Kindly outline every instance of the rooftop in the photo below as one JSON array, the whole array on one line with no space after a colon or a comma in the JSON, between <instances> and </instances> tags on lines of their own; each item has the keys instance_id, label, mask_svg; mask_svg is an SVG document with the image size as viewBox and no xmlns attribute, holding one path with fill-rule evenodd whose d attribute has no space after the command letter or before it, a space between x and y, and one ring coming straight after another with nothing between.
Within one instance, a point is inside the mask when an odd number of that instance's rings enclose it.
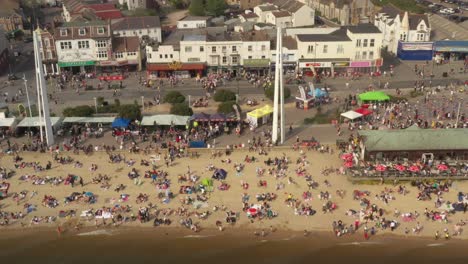
<instances>
[{"instance_id":1,"label":"rooftop","mask_svg":"<svg viewBox=\"0 0 468 264\"><path fill-rule=\"evenodd\" d=\"M257 18L258 16L257 14L253 13L244 13L239 16L241 16L245 18L246 19L253 18Z\"/></svg>"},{"instance_id":2,"label":"rooftop","mask_svg":"<svg viewBox=\"0 0 468 264\"><path fill-rule=\"evenodd\" d=\"M381 130L359 131L359 135L364 136L364 144L367 151L413 151L422 150L426 151L435 150L468 150L468 140L459 140L464 138L468 138L468 129L429 129L411 128L400 130Z\"/></svg>"},{"instance_id":3,"label":"rooftop","mask_svg":"<svg viewBox=\"0 0 468 264\"><path fill-rule=\"evenodd\" d=\"M266 11L273 11L278 9L275 5L269 4L264 4L257 7L260 9L260 10L265 12Z\"/></svg>"},{"instance_id":4,"label":"rooftop","mask_svg":"<svg viewBox=\"0 0 468 264\"><path fill-rule=\"evenodd\" d=\"M113 30L126 30L139 29L150 28L161 27L160 20L161 19L157 16L145 16L141 17L126 17L119 20L115 23L112 26Z\"/></svg>"},{"instance_id":5,"label":"rooftop","mask_svg":"<svg viewBox=\"0 0 468 264\"><path fill-rule=\"evenodd\" d=\"M287 11L283 11L285 10L281 11L272 12L273 15L278 18L283 17L289 17L290 15L291 14Z\"/></svg>"},{"instance_id":6,"label":"rooftop","mask_svg":"<svg viewBox=\"0 0 468 264\"><path fill-rule=\"evenodd\" d=\"M368 23L364 23L366 24L360 24L353 26L347 26L346 28L351 32L357 34L366 34L377 33L381 33L381 32L375 25Z\"/></svg>"},{"instance_id":7,"label":"rooftop","mask_svg":"<svg viewBox=\"0 0 468 264\"><path fill-rule=\"evenodd\" d=\"M133 36L129 37L113 38L112 43L113 51L116 52L131 52L138 51L140 46L140 42L138 37L136 36Z\"/></svg>"},{"instance_id":8,"label":"rooftop","mask_svg":"<svg viewBox=\"0 0 468 264\"><path fill-rule=\"evenodd\" d=\"M103 26L107 25L108 22L107 21L97 20L93 20L91 21L83 21L67 22L61 23L63 24L59 27L76 27L93 26Z\"/></svg>"},{"instance_id":9,"label":"rooftop","mask_svg":"<svg viewBox=\"0 0 468 264\"><path fill-rule=\"evenodd\" d=\"M297 39L302 42L323 42L344 41L351 41L351 40L347 35L346 29L347 28L343 27L336 30L329 34L299 34L297 35Z\"/></svg>"},{"instance_id":10,"label":"rooftop","mask_svg":"<svg viewBox=\"0 0 468 264\"><path fill-rule=\"evenodd\" d=\"M181 21L206 21L212 17L208 16L187 16L180 20Z\"/></svg>"}]
</instances>

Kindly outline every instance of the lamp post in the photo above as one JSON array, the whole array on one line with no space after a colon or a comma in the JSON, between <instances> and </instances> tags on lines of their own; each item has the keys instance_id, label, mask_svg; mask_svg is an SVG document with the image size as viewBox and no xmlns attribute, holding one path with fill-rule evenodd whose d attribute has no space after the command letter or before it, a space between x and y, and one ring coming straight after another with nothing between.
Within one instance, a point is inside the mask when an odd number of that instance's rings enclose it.
<instances>
[{"instance_id":1,"label":"lamp post","mask_svg":"<svg viewBox=\"0 0 468 264\"><path fill-rule=\"evenodd\" d=\"M191 102L191 95L188 95L188 105L190 108Z\"/></svg>"},{"instance_id":2,"label":"lamp post","mask_svg":"<svg viewBox=\"0 0 468 264\"><path fill-rule=\"evenodd\" d=\"M92 98L94 99L95 109L96 115L98 113L97 98L96 97Z\"/></svg>"},{"instance_id":3,"label":"lamp post","mask_svg":"<svg viewBox=\"0 0 468 264\"><path fill-rule=\"evenodd\" d=\"M30 117L32 117L32 113L30 100L29 95L27 84L27 80L25 74L23 74L23 78L25 87L25 91L27 99L28 106Z\"/></svg>"},{"instance_id":4,"label":"lamp post","mask_svg":"<svg viewBox=\"0 0 468 264\"><path fill-rule=\"evenodd\" d=\"M240 94L239 93L239 78L236 73L237 92L236 95L236 103L240 102L239 101Z\"/></svg>"},{"instance_id":5,"label":"lamp post","mask_svg":"<svg viewBox=\"0 0 468 264\"><path fill-rule=\"evenodd\" d=\"M141 96L142 107L143 111L145 110L144 105L144 96Z\"/></svg>"}]
</instances>

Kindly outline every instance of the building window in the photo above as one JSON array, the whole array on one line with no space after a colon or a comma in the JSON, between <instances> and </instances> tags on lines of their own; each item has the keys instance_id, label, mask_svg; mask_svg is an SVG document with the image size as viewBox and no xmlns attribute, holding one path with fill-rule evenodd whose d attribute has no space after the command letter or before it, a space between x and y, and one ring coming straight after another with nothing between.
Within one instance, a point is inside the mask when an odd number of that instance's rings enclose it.
<instances>
[{"instance_id":1,"label":"building window","mask_svg":"<svg viewBox=\"0 0 468 264\"><path fill-rule=\"evenodd\" d=\"M53 59L52 52L51 51L47 51L47 59Z\"/></svg>"},{"instance_id":2,"label":"building window","mask_svg":"<svg viewBox=\"0 0 468 264\"><path fill-rule=\"evenodd\" d=\"M263 56L260 57L263 59L267 58L263 55Z\"/></svg>"},{"instance_id":3,"label":"building window","mask_svg":"<svg viewBox=\"0 0 468 264\"><path fill-rule=\"evenodd\" d=\"M217 57L212 57L211 60L212 65L213 64L217 64Z\"/></svg>"},{"instance_id":4,"label":"building window","mask_svg":"<svg viewBox=\"0 0 468 264\"><path fill-rule=\"evenodd\" d=\"M406 34L404 33L402 34L400 34L400 40L405 41L406 41Z\"/></svg>"},{"instance_id":5,"label":"building window","mask_svg":"<svg viewBox=\"0 0 468 264\"><path fill-rule=\"evenodd\" d=\"M187 28L187 24L183 24L183 27L186 28Z\"/></svg>"},{"instance_id":6,"label":"building window","mask_svg":"<svg viewBox=\"0 0 468 264\"><path fill-rule=\"evenodd\" d=\"M252 50L252 46L250 44L248 47L248 51L251 52Z\"/></svg>"},{"instance_id":7,"label":"building window","mask_svg":"<svg viewBox=\"0 0 468 264\"><path fill-rule=\"evenodd\" d=\"M164 57L166 60L168 58L168 54L165 54Z\"/></svg>"},{"instance_id":8,"label":"building window","mask_svg":"<svg viewBox=\"0 0 468 264\"><path fill-rule=\"evenodd\" d=\"M45 47L50 47L50 41L47 37L46 39L45 37L44 42Z\"/></svg>"},{"instance_id":9,"label":"building window","mask_svg":"<svg viewBox=\"0 0 468 264\"><path fill-rule=\"evenodd\" d=\"M173 54L170 54L170 58L172 59L173 58Z\"/></svg>"},{"instance_id":10,"label":"building window","mask_svg":"<svg viewBox=\"0 0 468 264\"><path fill-rule=\"evenodd\" d=\"M78 48L81 49L89 49L89 41L78 41Z\"/></svg>"},{"instance_id":11,"label":"building window","mask_svg":"<svg viewBox=\"0 0 468 264\"><path fill-rule=\"evenodd\" d=\"M344 53L344 49L342 44L338 44L337 49L337 53L340 54Z\"/></svg>"},{"instance_id":12,"label":"building window","mask_svg":"<svg viewBox=\"0 0 468 264\"><path fill-rule=\"evenodd\" d=\"M192 47L190 46L186 46L185 48L185 52L192 52Z\"/></svg>"},{"instance_id":13,"label":"building window","mask_svg":"<svg viewBox=\"0 0 468 264\"><path fill-rule=\"evenodd\" d=\"M368 43L368 39L364 39L363 43L363 47L367 47Z\"/></svg>"},{"instance_id":14,"label":"building window","mask_svg":"<svg viewBox=\"0 0 468 264\"><path fill-rule=\"evenodd\" d=\"M203 46L199 46L201 47L199 48L200 52L204 52L204 47Z\"/></svg>"},{"instance_id":15,"label":"building window","mask_svg":"<svg viewBox=\"0 0 468 264\"><path fill-rule=\"evenodd\" d=\"M361 59L360 58L360 51L356 51L355 58L357 60Z\"/></svg>"},{"instance_id":16,"label":"building window","mask_svg":"<svg viewBox=\"0 0 468 264\"><path fill-rule=\"evenodd\" d=\"M123 53L121 52L116 52L115 54L115 58L118 59L123 58Z\"/></svg>"},{"instance_id":17,"label":"building window","mask_svg":"<svg viewBox=\"0 0 468 264\"><path fill-rule=\"evenodd\" d=\"M226 46L222 46L222 51L224 54L227 50Z\"/></svg>"},{"instance_id":18,"label":"building window","mask_svg":"<svg viewBox=\"0 0 468 264\"><path fill-rule=\"evenodd\" d=\"M233 57L232 58L232 63L234 64L238 64L238 58L239 57L235 56Z\"/></svg>"},{"instance_id":19,"label":"building window","mask_svg":"<svg viewBox=\"0 0 468 264\"><path fill-rule=\"evenodd\" d=\"M356 47L361 47L361 39L357 39L356 43Z\"/></svg>"},{"instance_id":20,"label":"building window","mask_svg":"<svg viewBox=\"0 0 468 264\"><path fill-rule=\"evenodd\" d=\"M161 54L159 56L161 60L163 57L163 55Z\"/></svg>"},{"instance_id":21,"label":"building window","mask_svg":"<svg viewBox=\"0 0 468 264\"><path fill-rule=\"evenodd\" d=\"M188 58L187 61L190 62L199 62L200 60L200 58Z\"/></svg>"},{"instance_id":22,"label":"building window","mask_svg":"<svg viewBox=\"0 0 468 264\"><path fill-rule=\"evenodd\" d=\"M216 53L216 46L212 46L212 53Z\"/></svg>"},{"instance_id":23,"label":"building window","mask_svg":"<svg viewBox=\"0 0 468 264\"><path fill-rule=\"evenodd\" d=\"M248 56L248 59L252 59L252 56Z\"/></svg>"},{"instance_id":24,"label":"building window","mask_svg":"<svg viewBox=\"0 0 468 264\"><path fill-rule=\"evenodd\" d=\"M265 51L266 50L266 46L264 45L261 46L261 51Z\"/></svg>"},{"instance_id":25,"label":"building window","mask_svg":"<svg viewBox=\"0 0 468 264\"><path fill-rule=\"evenodd\" d=\"M60 46L62 50L65 50L72 49L72 43L69 41L63 41L65 42L60 42Z\"/></svg>"},{"instance_id":26,"label":"building window","mask_svg":"<svg viewBox=\"0 0 468 264\"><path fill-rule=\"evenodd\" d=\"M324 45L323 48L323 53L327 53L328 51L328 45Z\"/></svg>"},{"instance_id":27,"label":"building window","mask_svg":"<svg viewBox=\"0 0 468 264\"><path fill-rule=\"evenodd\" d=\"M228 57L224 56L222 58L222 63L225 64L227 63L227 58Z\"/></svg>"},{"instance_id":28,"label":"building window","mask_svg":"<svg viewBox=\"0 0 468 264\"><path fill-rule=\"evenodd\" d=\"M232 46L232 52L237 52L237 46Z\"/></svg>"},{"instance_id":29,"label":"building window","mask_svg":"<svg viewBox=\"0 0 468 264\"><path fill-rule=\"evenodd\" d=\"M423 41L424 39L424 34L417 34L417 40L419 41Z\"/></svg>"},{"instance_id":30,"label":"building window","mask_svg":"<svg viewBox=\"0 0 468 264\"><path fill-rule=\"evenodd\" d=\"M420 25L419 29L421 30L425 30L425 25L421 24L423 25Z\"/></svg>"},{"instance_id":31,"label":"building window","mask_svg":"<svg viewBox=\"0 0 468 264\"><path fill-rule=\"evenodd\" d=\"M60 36L67 36L67 29L61 29L60 32Z\"/></svg>"},{"instance_id":32,"label":"building window","mask_svg":"<svg viewBox=\"0 0 468 264\"><path fill-rule=\"evenodd\" d=\"M85 28L81 28L78 30L78 34L81 36L84 36L86 33L86 29Z\"/></svg>"},{"instance_id":33,"label":"building window","mask_svg":"<svg viewBox=\"0 0 468 264\"><path fill-rule=\"evenodd\" d=\"M314 52L314 46L313 45L309 45L308 48L307 53L309 53L309 54Z\"/></svg>"},{"instance_id":34,"label":"building window","mask_svg":"<svg viewBox=\"0 0 468 264\"><path fill-rule=\"evenodd\" d=\"M107 51L98 51L97 53L97 57L100 58L107 58Z\"/></svg>"},{"instance_id":35,"label":"building window","mask_svg":"<svg viewBox=\"0 0 468 264\"><path fill-rule=\"evenodd\" d=\"M369 58L371 61L374 57L374 53L375 52L371 51L369 53Z\"/></svg>"},{"instance_id":36,"label":"building window","mask_svg":"<svg viewBox=\"0 0 468 264\"><path fill-rule=\"evenodd\" d=\"M375 45L375 39L370 39L370 47L374 47Z\"/></svg>"},{"instance_id":37,"label":"building window","mask_svg":"<svg viewBox=\"0 0 468 264\"><path fill-rule=\"evenodd\" d=\"M363 60L367 59L367 53L368 52L364 51L362 53L362 59L365 59Z\"/></svg>"},{"instance_id":38,"label":"building window","mask_svg":"<svg viewBox=\"0 0 468 264\"><path fill-rule=\"evenodd\" d=\"M97 47L100 48L106 48L107 46L107 41L105 40L98 40L96 43Z\"/></svg>"},{"instance_id":39,"label":"building window","mask_svg":"<svg viewBox=\"0 0 468 264\"><path fill-rule=\"evenodd\" d=\"M104 27L99 27L97 31L97 33L101 35L105 33Z\"/></svg>"},{"instance_id":40,"label":"building window","mask_svg":"<svg viewBox=\"0 0 468 264\"><path fill-rule=\"evenodd\" d=\"M135 56L138 54L135 52L127 52L127 56Z\"/></svg>"},{"instance_id":41,"label":"building window","mask_svg":"<svg viewBox=\"0 0 468 264\"><path fill-rule=\"evenodd\" d=\"M152 54L150 52L148 55L149 60L150 59L152 59Z\"/></svg>"}]
</instances>

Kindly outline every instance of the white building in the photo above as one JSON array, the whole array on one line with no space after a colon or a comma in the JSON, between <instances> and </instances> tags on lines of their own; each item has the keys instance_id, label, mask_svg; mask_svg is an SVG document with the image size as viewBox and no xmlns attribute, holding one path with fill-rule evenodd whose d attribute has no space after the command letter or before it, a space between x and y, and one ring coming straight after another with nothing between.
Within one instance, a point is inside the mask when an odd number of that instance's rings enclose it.
<instances>
[{"instance_id":1,"label":"white building","mask_svg":"<svg viewBox=\"0 0 468 264\"><path fill-rule=\"evenodd\" d=\"M208 25L210 17L204 16L187 16L177 22L177 28L180 29L187 29L206 28Z\"/></svg>"},{"instance_id":2,"label":"white building","mask_svg":"<svg viewBox=\"0 0 468 264\"><path fill-rule=\"evenodd\" d=\"M114 37L120 37L137 36L141 41L146 36L150 39L159 42L162 40L160 18L157 16L146 16L142 17L126 17L121 19L113 20L112 29Z\"/></svg>"},{"instance_id":3,"label":"white building","mask_svg":"<svg viewBox=\"0 0 468 264\"><path fill-rule=\"evenodd\" d=\"M315 11L311 8L303 3L293 0L277 0L270 4L263 4L255 7L254 12L258 18L257 22L273 24L277 26L286 27L298 27L309 26L314 25L315 21Z\"/></svg>"},{"instance_id":4,"label":"white building","mask_svg":"<svg viewBox=\"0 0 468 264\"><path fill-rule=\"evenodd\" d=\"M294 34L297 41L297 54L299 58L299 68L305 71L333 71L338 72L371 71L381 66L383 62L381 58L380 50L382 46L383 35L378 28L371 24L358 24L360 25L337 28L333 31L321 29L309 29L304 31L304 33L297 32L288 32Z\"/></svg>"},{"instance_id":5,"label":"white building","mask_svg":"<svg viewBox=\"0 0 468 264\"><path fill-rule=\"evenodd\" d=\"M122 5L126 4L128 9L129 10L142 9L147 8L151 6L151 0L119 0L119 4Z\"/></svg>"},{"instance_id":6,"label":"white building","mask_svg":"<svg viewBox=\"0 0 468 264\"><path fill-rule=\"evenodd\" d=\"M430 40L430 35L431 29L427 15L423 14L407 14L409 13L397 9L391 6L385 6L379 13L375 15L374 23L383 33L383 47L387 48L387 50L397 55L398 46L398 42L426 42Z\"/></svg>"}]
</instances>

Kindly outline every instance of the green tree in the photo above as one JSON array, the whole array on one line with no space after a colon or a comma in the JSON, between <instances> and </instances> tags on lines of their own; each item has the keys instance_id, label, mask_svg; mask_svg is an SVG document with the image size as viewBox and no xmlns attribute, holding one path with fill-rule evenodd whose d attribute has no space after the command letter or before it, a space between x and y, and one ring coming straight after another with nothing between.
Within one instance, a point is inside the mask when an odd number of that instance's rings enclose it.
<instances>
[{"instance_id":1,"label":"green tree","mask_svg":"<svg viewBox=\"0 0 468 264\"><path fill-rule=\"evenodd\" d=\"M171 5L177 9L186 9L187 5L187 2L184 0L170 0Z\"/></svg>"},{"instance_id":2,"label":"green tree","mask_svg":"<svg viewBox=\"0 0 468 264\"><path fill-rule=\"evenodd\" d=\"M235 112L233 106L236 105L239 107L239 111L241 111L239 105L234 101L225 101L227 102L220 103L217 110L219 113L228 114Z\"/></svg>"},{"instance_id":3,"label":"green tree","mask_svg":"<svg viewBox=\"0 0 468 264\"><path fill-rule=\"evenodd\" d=\"M193 111L191 107L190 107L185 103L176 103L171 106L170 113L176 115L186 116L190 116L193 115Z\"/></svg>"},{"instance_id":4,"label":"green tree","mask_svg":"<svg viewBox=\"0 0 468 264\"><path fill-rule=\"evenodd\" d=\"M72 107L68 107L62 110L64 111L62 112L65 117L89 117L93 115L95 111L96 110L92 107L88 105L79 105L81 106Z\"/></svg>"},{"instance_id":5,"label":"green tree","mask_svg":"<svg viewBox=\"0 0 468 264\"><path fill-rule=\"evenodd\" d=\"M270 86L265 89L265 96L271 100L273 101L274 97L274 87L272 86ZM288 99L291 95L291 92L289 88L284 88L284 99Z\"/></svg>"},{"instance_id":6,"label":"green tree","mask_svg":"<svg viewBox=\"0 0 468 264\"><path fill-rule=\"evenodd\" d=\"M227 5L225 1L226 0L207 0L206 3L206 13L212 16L218 16L223 15L226 9L227 9Z\"/></svg>"},{"instance_id":7,"label":"green tree","mask_svg":"<svg viewBox=\"0 0 468 264\"><path fill-rule=\"evenodd\" d=\"M119 117L126 118L133 120L141 119L141 110L139 105L131 104L124 104L119 107L118 112Z\"/></svg>"},{"instance_id":8,"label":"green tree","mask_svg":"<svg viewBox=\"0 0 468 264\"><path fill-rule=\"evenodd\" d=\"M214 96L214 100L217 102L223 102L232 101L236 99L236 96L234 92L228 90L222 89L219 90L218 89Z\"/></svg>"},{"instance_id":9,"label":"green tree","mask_svg":"<svg viewBox=\"0 0 468 264\"><path fill-rule=\"evenodd\" d=\"M183 103L185 100L185 96L180 93L181 92L175 91L170 91L165 95L164 100L167 103L174 104L179 103Z\"/></svg>"},{"instance_id":10,"label":"green tree","mask_svg":"<svg viewBox=\"0 0 468 264\"><path fill-rule=\"evenodd\" d=\"M189 7L189 13L194 16L201 16L205 15L205 10L203 0L192 0Z\"/></svg>"}]
</instances>

